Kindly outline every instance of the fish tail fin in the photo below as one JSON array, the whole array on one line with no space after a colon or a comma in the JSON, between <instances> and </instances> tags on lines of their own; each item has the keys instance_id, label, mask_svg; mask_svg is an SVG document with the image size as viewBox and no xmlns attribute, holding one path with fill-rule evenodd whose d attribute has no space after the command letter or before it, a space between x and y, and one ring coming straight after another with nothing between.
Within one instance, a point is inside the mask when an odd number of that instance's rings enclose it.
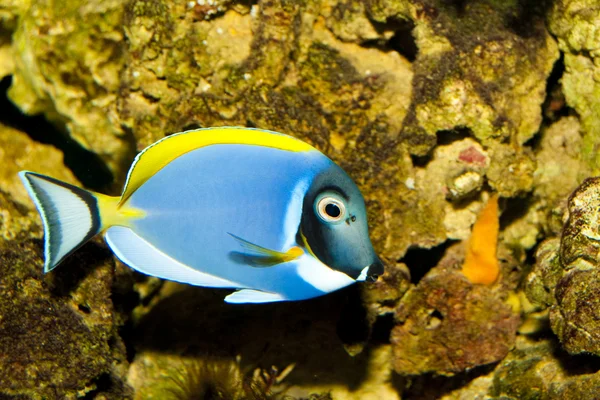
<instances>
[{"instance_id":1,"label":"fish tail fin","mask_svg":"<svg viewBox=\"0 0 600 400\"><path fill-rule=\"evenodd\" d=\"M48 272L52 270L65 258L103 229L100 212L99 201L99 196L108 197L91 192L53 178L29 171L20 171L19 175L42 218L44 230L44 244L45 260L44 271Z\"/></svg>"}]
</instances>

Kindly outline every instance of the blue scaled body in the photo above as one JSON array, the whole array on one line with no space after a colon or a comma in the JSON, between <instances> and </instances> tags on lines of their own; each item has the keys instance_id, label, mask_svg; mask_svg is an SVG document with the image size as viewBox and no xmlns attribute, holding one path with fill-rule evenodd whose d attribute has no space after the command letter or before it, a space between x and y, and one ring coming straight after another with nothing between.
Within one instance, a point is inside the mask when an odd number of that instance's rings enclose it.
<instances>
[{"instance_id":1,"label":"blue scaled body","mask_svg":"<svg viewBox=\"0 0 600 400\"><path fill-rule=\"evenodd\" d=\"M118 258L136 270L154 276L199 286L233 288L239 290L226 297L226 301L234 303L265 302L306 299L322 295L361 280L373 280L383 272L383 266L374 253L368 234L364 201L354 182L331 160L307 144L289 136L273 132L246 128L213 128L185 132L167 137L140 153L132 167L122 196L117 198L90 192L39 174L22 171L21 176L43 218L45 231L46 270L50 270L79 246L99 232L104 232L107 242ZM79 217L79 223L74 222L73 214Z\"/></svg>"}]
</instances>

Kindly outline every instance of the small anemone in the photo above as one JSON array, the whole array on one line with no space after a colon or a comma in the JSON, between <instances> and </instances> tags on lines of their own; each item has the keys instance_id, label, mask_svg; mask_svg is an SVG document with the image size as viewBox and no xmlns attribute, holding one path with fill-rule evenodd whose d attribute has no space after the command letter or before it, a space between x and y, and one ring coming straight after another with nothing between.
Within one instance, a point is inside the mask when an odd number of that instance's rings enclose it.
<instances>
[{"instance_id":1,"label":"small anemone","mask_svg":"<svg viewBox=\"0 0 600 400\"><path fill-rule=\"evenodd\" d=\"M239 362L232 360L216 360L186 359L179 366L172 369L167 378L173 382L164 389L170 399L179 400L268 400L282 399L282 392L273 393L272 389L274 385L280 383L289 368L278 374L276 368L269 371L263 370L258 368L252 371L246 372L242 371Z\"/></svg>"}]
</instances>

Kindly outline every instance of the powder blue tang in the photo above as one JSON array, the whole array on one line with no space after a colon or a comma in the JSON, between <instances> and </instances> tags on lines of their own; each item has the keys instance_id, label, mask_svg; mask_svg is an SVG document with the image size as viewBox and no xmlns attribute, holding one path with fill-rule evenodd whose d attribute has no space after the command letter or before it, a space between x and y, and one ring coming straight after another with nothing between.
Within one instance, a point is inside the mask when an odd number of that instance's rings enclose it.
<instances>
[{"instance_id":1,"label":"powder blue tang","mask_svg":"<svg viewBox=\"0 0 600 400\"><path fill-rule=\"evenodd\" d=\"M383 266L375 254L369 239L364 201L360 192L349 176L329 158L302 141L279 133L255 129L228 127L195 130L169 136L140 153L131 168L121 197L113 197L91 192L39 174L25 171L20 174L43 219L45 234L46 271L51 270L78 247L97 233L104 232L108 245L123 262L142 273L193 285L239 289L225 298L230 303L270 302L313 298L347 286L357 281L374 280L383 272Z\"/></svg>"}]
</instances>

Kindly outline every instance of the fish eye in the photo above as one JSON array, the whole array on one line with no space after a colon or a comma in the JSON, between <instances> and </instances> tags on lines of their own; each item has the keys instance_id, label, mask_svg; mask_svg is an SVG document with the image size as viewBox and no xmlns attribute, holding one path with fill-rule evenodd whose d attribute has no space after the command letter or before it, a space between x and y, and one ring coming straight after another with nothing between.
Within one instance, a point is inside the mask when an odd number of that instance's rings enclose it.
<instances>
[{"instance_id":1,"label":"fish eye","mask_svg":"<svg viewBox=\"0 0 600 400\"><path fill-rule=\"evenodd\" d=\"M320 218L326 222L338 222L344 219L346 212L346 208L344 202L337 198L329 194L327 194L317 199L316 209L318 214Z\"/></svg>"}]
</instances>

